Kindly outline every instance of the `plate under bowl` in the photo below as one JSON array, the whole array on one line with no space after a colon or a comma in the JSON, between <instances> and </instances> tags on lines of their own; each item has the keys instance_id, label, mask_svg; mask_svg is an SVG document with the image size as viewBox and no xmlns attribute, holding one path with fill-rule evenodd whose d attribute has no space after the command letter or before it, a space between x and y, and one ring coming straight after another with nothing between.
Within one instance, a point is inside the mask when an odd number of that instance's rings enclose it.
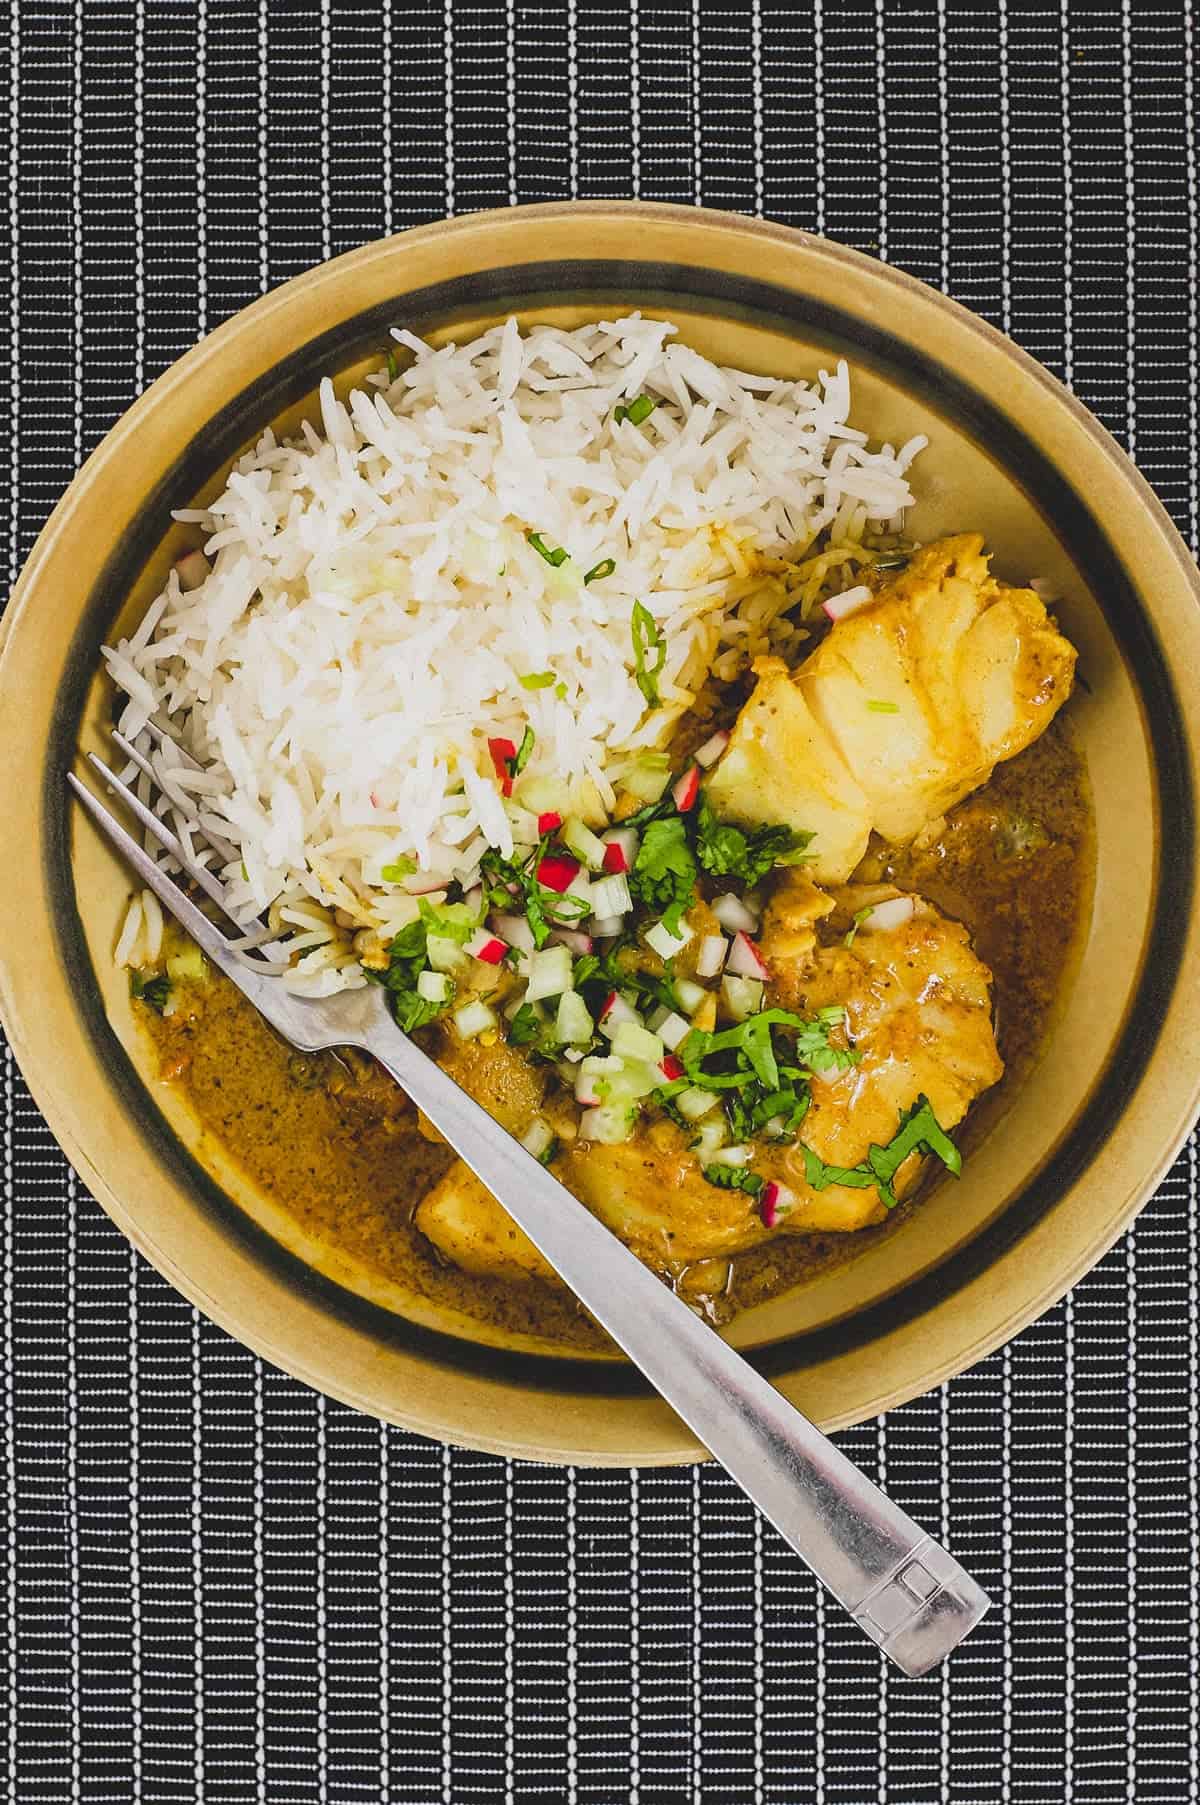
<instances>
[{"instance_id":1,"label":"plate under bowl","mask_svg":"<svg viewBox=\"0 0 1200 1805\"><path fill-rule=\"evenodd\" d=\"M1096 799L1098 854L1094 915L1077 976L1041 1062L973 1156L960 1186L939 1188L905 1225L842 1266L738 1319L730 1333L799 1405L827 1428L867 1418L963 1369L1042 1312L1104 1252L1152 1190L1197 1112L1200 980L1193 881L1200 580L1168 518L1119 448L1044 370L968 312L905 276L824 240L731 216L643 204L595 203L517 209L419 229L330 262L255 303L186 355L130 410L81 471L43 532L8 609L0 668L0 858L0 1002L13 1047L38 1102L85 1184L160 1272L229 1332L296 1376L367 1411L444 1440L545 1460L622 1464L692 1460L698 1444L624 1364L553 1356L529 1341L482 1342L466 1321L441 1317L311 1244L212 1147L171 1090L156 1083L110 953L129 879L67 803L63 780L80 744L100 743L105 702L97 651L158 589L179 540L169 512L210 492L233 456L268 422L298 420L323 373L347 381L377 357L397 322L435 336L466 336L509 314L569 324L637 307L677 320L690 343L725 362L799 376L840 355L852 366L856 418L882 437L930 436L918 469L917 536L968 528L985 532L1001 575L1050 579L1091 688L1071 704Z\"/></svg>"}]
</instances>

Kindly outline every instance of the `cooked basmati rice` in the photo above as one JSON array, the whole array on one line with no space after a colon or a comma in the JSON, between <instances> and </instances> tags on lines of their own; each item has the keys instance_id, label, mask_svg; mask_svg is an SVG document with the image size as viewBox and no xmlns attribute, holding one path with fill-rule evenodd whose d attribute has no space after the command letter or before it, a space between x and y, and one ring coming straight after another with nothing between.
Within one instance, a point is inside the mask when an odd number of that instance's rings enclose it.
<instances>
[{"instance_id":1,"label":"cooked basmati rice","mask_svg":"<svg viewBox=\"0 0 1200 1805\"><path fill-rule=\"evenodd\" d=\"M286 443L267 430L210 507L177 515L202 529L211 570L176 570L131 637L104 651L109 671L128 697L120 725L152 762L179 832L193 816L234 850L219 866L235 914L293 929L288 984L311 995L363 982L359 953L376 950L417 911L412 892L468 877L486 845L511 855L515 820L501 799L486 741L537 736L516 800L602 819L638 753L666 744L679 718L766 648L793 652L820 597L851 584L874 536L896 532L912 498L905 472L925 440L874 448L850 422L850 379L844 362L809 385L719 367L675 339L674 325L635 314L569 331L509 322L465 344L435 347L402 330L392 334L412 359L392 380L383 372L340 401L328 379L320 384L319 421ZM649 711L636 679L630 612L641 601L667 643L658 708ZM646 420L616 420L614 410L644 394L656 404ZM151 718L192 756L161 750L145 730ZM391 884L382 869L409 857L421 875ZM569 555L555 566L529 539Z\"/></svg>"}]
</instances>

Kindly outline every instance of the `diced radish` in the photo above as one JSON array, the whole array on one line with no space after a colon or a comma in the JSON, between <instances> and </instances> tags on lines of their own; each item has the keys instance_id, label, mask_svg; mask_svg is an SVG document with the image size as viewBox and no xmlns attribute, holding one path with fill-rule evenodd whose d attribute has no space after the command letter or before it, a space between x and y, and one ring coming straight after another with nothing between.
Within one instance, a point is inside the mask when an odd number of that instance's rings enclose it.
<instances>
[{"instance_id":1,"label":"diced radish","mask_svg":"<svg viewBox=\"0 0 1200 1805\"><path fill-rule=\"evenodd\" d=\"M186 592L198 588L205 582L211 571L210 563L204 551L196 549L185 554L175 561L175 569L178 577L180 588Z\"/></svg>"},{"instance_id":2,"label":"diced radish","mask_svg":"<svg viewBox=\"0 0 1200 1805\"><path fill-rule=\"evenodd\" d=\"M649 929L645 936L646 944L665 961L675 957L693 938L693 932L685 922L681 922L679 932L673 935L664 922L660 920Z\"/></svg>"},{"instance_id":3,"label":"diced radish","mask_svg":"<svg viewBox=\"0 0 1200 1805\"><path fill-rule=\"evenodd\" d=\"M511 761L516 759L517 747L511 740L504 738L489 738L487 742L498 782L503 796L507 797L512 794L513 782L511 771Z\"/></svg>"},{"instance_id":4,"label":"diced radish","mask_svg":"<svg viewBox=\"0 0 1200 1805\"><path fill-rule=\"evenodd\" d=\"M873 592L867 585L857 585L825 600L822 604L823 610L832 622L844 618L866 605L873 599Z\"/></svg>"},{"instance_id":5,"label":"diced radish","mask_svg":"<svg viewBox=\"0 0 1200 1805\"><path fill-rule=\"evenodd\" d=\"M699 792L700 778L699 767L692 763L672 786L672 796L676 807L681 813L689 811L695 804Z\"/></svg>"},{"instance_id":6,"label":"diced radish","mask_svg":"<svg viewBox=\"0 0 1200 1805\"><path fill-rule=\"evenodd\" d=\"M591 908L598 919L603 920L628 914L633 906L628 881L624 874L613 874L601 878L591 886Z\"/></svg>"},{"instance_id":7,"label":"diced radish","mask_svg":"<svg viewBox=\"0 0 1200 1805\"><path fill-rule=\"evenodd\" d=\"M696 966L697 976L706 978L718 975L723 969L729 949L729 944L723 935L703 936L697 955Z\"/></svg>"},{"instance_id":8,"label":"diced radish","mask_svg":"<svg viewBox=\"0 0 1200 1805\"><path fill-rule=\"evenodd\" d=\"M445 1003L450 993L450 980L446 975L426 968L418 973L416 983L417 994L424 1000L437 1004Z\"/></svg>"},{"instance_id":9,"label":"diced radish","mask_svg":"<svg viewBox=\"0 0 1200 1805\"><path fill-rule=\"evenodd\" d=\"M512 914L499 914L492 917L492 928L508 946L523 952L532 953L536 947L532 930L526 917Z\"/></svg>"},{"instance_id":10,"label":"diced radish","mask_svg":"<svg viewBox=\"0 0 1200 1805\"><path fill-rule=\"evenodd\" d=\"M697 765L707 769L717 761L729 743L730 735L728 731L720 730L712 735L693 755Z\"/></svg>"},{"instance_id":11,"label":"diced radish","mask_svg":"<svg viewBox=\"0 0 1200 1805\"><path fill-rule=\"evenodd\" d=\"M793 1192L786 1186L771 1180L764 1188L760 1200L760 1215L765 1227L774 1228L783 1217L789 1213L794 1206L795 1200Z\"/></svg>"},{"instance_id":12,"label":"diced radish","mask_svg":"<svg viewBox=\"0 0 1200 1805\"><path fill-rule=\"evenodd\" d=\"M529 1127L521 1138L521 1145L538 1160L542 1160L553 1146L556 1138L550 1124L541 1116L534 1118Z\"/></svg>"},{"instance_id":13,"label":"diced radish","mask_svg":"<svg viewBox=\"0 0 1200 1805\"><path fill-rule=\"evenodd\" d=\"M580 863L575 859L566 855L550 854L541 860L537 872L539 882L545 887L559 894L565 893L580 871Z\"/></svg>"},{"instance_id":14,"label":"diced radish","mask_svg":"<svg viewBox=\"0 0 1200 1805\"><path fill-rule=\"evenodd\" d=\"M667 1053L660 1062L660 1069L667 1081L675 1081L685 1076L685 1069L681 1060L673 1053Z\"/></svg>"},{"instance_id":15,"label":"diced radish","mask_svg":"<svg viewBox=\"0 0 1200 1805\"><path fill-rule=\"evenodd\" d=\"M601 1098L597 1086L600 1079L613 1077L622 1070L622 1061L609 1056L590 1056L581 1061L575 1081L575 1101L585 1107L593 1107L601 1103Z\"/></svg>"},{"instance_id":16,"label":"diced radish","mask_svg":"<svg viewBox=\"0 0 1200 1805\"><path fill-rule=\"evenodd\" d=\"M552 931L549 937L551 943L565 946L577 957L585 956L593 951L593 941L592 936L581 931L561 928Z\"/></svg>"},{"instance_id":17,"label":"diced radish","mask_svg":"<svg viewBox=\"0 0 1200 1805\"><path fill-rule=\"evenodd\" d=\"M572 961L570 951L564 946L549 946L529 956L527 964L527 1000L534 1002L546 997L557 996L572 988Z\"/></svg>"},{"instance_id":18,"label":"diced radish","mask_svg":"<svg viewBox=\"0 0 1200 1805\"><path fill-rule=\"evenodd\" d=\"M678 1048L692 1031L690 1022L674 1011L670 1011L659 1021L653 1024L654 1030L663 1041L666 1047L673 1051Z\"/></svg>"},{"instance_id":19,"label":"diced radish","mask_svg":"<svg viewBox=\"0 0 1200 1805\"><path fill-rule=\"evenodd\" d=\"M694 1086L682 1092L675 1098L675 1106L687 1121L696 1121L707 1115L718 1105L719 1099L716 1094Z\"/></svg>"},{"instance_id":20,"label":"diced radish","mask_svg":"<svg viewBox=\"0 0 1200 1805\"><path fill-rule=\"evenodd\" d=\"M613 1054L632 1064L641 1063L657 1068L664 1056L665 1049L659 1037L637 1022L622 1022L616 1026L612 1034L612 1050Z\"/></svg>"},{"instance_id":21,"label":"diced radish","mask_svg":"<svg viewBox=\"0 0 1200 1805\"><path fill-rule=\"evenodd\" d=\"M489 965L498 965L503 959L508 949L507 943L496 935L481 927L465 944L464 951L469 955Z\"/></svg>"},{"instance_id":22,"label":"diced radish","mask_svg":"<svg viewBox=\"0 0 1200 1805\"><path fill-rule=\"evenodd\" d=\"M637 852L639 837L635 829L617 829L603 836L605 850L603 869L608 874L621 874L632 868Z\"/></svg>"},{"instance_id":23,"label":"diced radish","mask_svg":"<svg viewBox=\"0 0 1200 1805\"><path fill-rule=\"evenodd\" d=\"M735 934L726 965L728 972L739 976L767 981L771 972L762 959L756 946L742 931Z\"/></svg>"},{"instance_id":24,"label":"diced radish","mask_svg":"<svg viewBox=\"0 0 1200 1805\"><path fill-rule=\"evenodd\" d=\"M910 896L901 896L887 899L875 905L859 922L860 929L872 931L890 931L902 926L912 919L915 911L915 899Z\"/></svg>"},{"instance_id":25,"label":"diced radish","mask_svg":"<svg viewBox=\"0 0 1200 1805\"><path fill-rule=\"evenodd\" d=\"M640 1025L641 1018L638 1013L618 991L612 991L605 1000L597 1019L602 1031L610 1038L621 1024Z\"/></svg>"},{"instance_id":26,"label":"diced radish","mask_svg":"<svg viewBox=\"0 0 1200 1805\"><path fill-rule=\"evenodd\" d=\"M540 813L537 818L537 828L539 836L543 836L554 833L562 826L563 818L561 814L552 810Z\"/></svg>"},{"instance_id":27,"label":"diced radish","mask_svg":"<svg viewBox=\"0 0 1200 1805\"><path fill-rule=\"evenodd\" d=\"M615 938L623 932L624 922L621 916L602 917L592 921L592 934L594 939Z\"/></svg>"},{"instance_id":28,"label":"diced radish","mask_svg":"<svg viewBox=\"0 0 1200 1805\"><path fill-rule=\"evenodd\" d=\"M493 1010L483 1002L476 1000L465 1005L455 1012L453 1019L460 1036L465 1039L475 1038L498 1025L497 1018Z\"/></svg>"},{"instance_id":29,"label":"diced radish","mask_svg":"<svg viewBox=\"0 0 1200 1805\"><path fill-rule=\"evenodd\" d=\"M560 1042L586 1046L591 1040L593 1033L593 1022L585 1004L577 992L568 989L560 997L556 1016L555 1031Z\"/></svg>"},{"instance_id":30,"label":"diced radish","mask_svg":"<svg viewBox=\"0 0 1200 1805\"><path fill-rule=\"evenodd\" d=\"M748 1165L753 1155L753 1148L748 1145L737 1145L720 1149L712 1155L712 1163L733 1167L744 1167Z\"/></svg>"},{"instance_id":31,"label":"diced radish","mask_svg":"<svg viewBox=\"0 0 1200 1805\"><path fill-rule=\"evenodd\" d=\"M738 932L751 933L757 928L758 919L749 907L734 892L726 892L717 897L712 904L713 913L722 927L731 934Z\"/></svg>"},{"instance_id":32,"label":"diced radish","mask_svg":"<svg viewBox=\"0 0 1200 1805\"><path fill-rule=\"evenodd\" d=\"M676 995L682 1007L689 1015L693 1015L709 994L702 986L686 979L677 979L674 986Z\"/></svg>"}]
</instances>

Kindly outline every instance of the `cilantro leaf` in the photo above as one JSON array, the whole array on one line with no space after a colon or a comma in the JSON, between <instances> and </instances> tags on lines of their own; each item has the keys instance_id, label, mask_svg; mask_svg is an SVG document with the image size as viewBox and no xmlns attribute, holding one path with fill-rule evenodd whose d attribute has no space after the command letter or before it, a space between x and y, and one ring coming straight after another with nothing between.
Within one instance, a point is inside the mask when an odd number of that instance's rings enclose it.
<instances>
[{"instance_id":1,"label":"cilantro leaf","mask_svg":"<svg viewBox=\"0 0 1200 1805\"><path fill-rule=\"evenodd\" d=\"M390 1007L398 1024L408 1034L430 1022L447 1010L454 991L443 1003L434 1003L420 996L416 989L416 978L426 966L428 935L431 930L450 938L459 939L457 921L442 922L452 909L463 905L451 905L444 909L435 909L421 900L421 915L393 937L388 949L389 965L379 979L388 991Z\"/></svg>"},{"instance_id":2,"label":"cilantro leaf","mask_svg":"<svg viewBox=\"0 0 1200 1805\"><path fill-rule=\"evenodd\" d=\"M795 832L785 826L766 826L755 829L743 829L719 820L703 792L697 810L695 844L696 856L705 870L715 876L733 876L749 886L756 884L776 865L802 862L813 836L812 832Z\"/></svg>"},{"instance_id":3,"label":"cilantro leaf","mask_svg":"<svg viewBox=\"0 0 1200 1805\"><path fill-rule=\"evenodd\" d=\"M954 1176L961 1174L962 1158L958 1148L942 1128L927 1097L922 1094L900 1118L896 1134L886 1146L871 1144L865 1159L852 1169L827 1165L813 1149L802 1145L807 1181L817 1191L835 1183L857 1188L876 1187L881 1201L888 1210L897 1203L892 1182L901 1165L914 1153L921 1152L937 1157Z\"/></svg>"},{"instance_id":4,"label":"cilantro leaf","mask_svg":"<svg viewBox=\"0 0 1200 1805\"><path fill-rule=\"evenodd\" d=\"M130 975L130 993L133 998L144 1003L160 1015L164 1014L165 1007L170 995L170 980L163 973L145 979L140 972L132 971Z\"/></svg>"},{"instance_id":5,"label":"cilantro leaf","mask_svg":"<svg viewBox=\"0 0 1200 1805\"><path fill-rule=\"evenodd\" d=\"M765 1182L761 1175L748 1168L717 1164L702 1167L703 1178L709 1183L720 1188L745 1192L755 1198L761 1193Z\"/></svg>"},{"instance_id":6,"label":"cilantro leaf","mask_svg":"<svg viewBox=\"0 0 1200 1805\"><path fill-rule=\"evenodd\" d=\"M646 828L629 877L630 888L634 898L648 907L662 911L663 920L668 932L677 936L684 911L693 900L697 871L695 860L689 846L684 818L676 814L671 817L654 820Z\"/></svg>"}]
</instances>

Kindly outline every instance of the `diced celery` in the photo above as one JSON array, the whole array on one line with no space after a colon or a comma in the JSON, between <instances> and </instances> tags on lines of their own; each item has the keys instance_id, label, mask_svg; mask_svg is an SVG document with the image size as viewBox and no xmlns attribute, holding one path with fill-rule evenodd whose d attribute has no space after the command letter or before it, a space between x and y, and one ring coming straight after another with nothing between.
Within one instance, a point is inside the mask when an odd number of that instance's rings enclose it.
<instances>
[{"instance_id":1,"label":"diced celery","mask_svg":"<svg viewBox=\"0 0 1200 1805\"><path fill-rule=\"evenodd\" d=\"M664 1044L659 1036L634 1023L622 1022L617 1027L612 1039L613 1054L623 1059L646 1062L653 1065L659 1064L664 1056Z\"/></svg>"},{"instance_id":2,"label":"diced celery","mask_svg":"<svg viewBox=\"0 0 1200 1805\"><path fill-rule=\"evenodd\" d=\"M664 1013L663 1017L655 1026L655 1030L659 1035L667 1049L674 1052L687 1037L692 1030L691 1023L674 1011Z\"/></svg>"},{"instance_id":3,"label":"diced celery","mask_svg":"<svg viewBox=\"0 0 1200 1805\"><path fill-rule=\"evenodd\" d=\"M587 1140L603 1144L618 1144L630 1139L635 1124L636 1110L629 1104L604 1104L588 1111L581 1125L582 1136Z\"/></svg>"},{"instance_id":4,"label":"diced celery","mask_svg":"<svg viewBox=\"0 0 1200 1805\"><path fill-rule=\"evenodd\" d=\"M461 943L449 937L429 933L427 940L427 956L429 964L436 972L452 973L464 967L468 962Z\"/></svg>"},{"instance_id":5,"label":"diced celery","mask_svg":"<svg viewBox=\"0 0 1200 1805\"><path fill-rule=\"evenodd\" d=\"M675 992L683 1009L690 1015L694 1015L708 993L704 987L690 980L680 978L675 981Z\"/></svg>"},{"instance_id":6,"label":"diced celery","mask_svg":"<svg viewBox=\"0 0 1200 1805\"><path fill-rule=\"evenodd\" d=\"M537 1159L542 1160L554 1145L555 1138L554 1131L544 1117L539 1116L534 1118L529 1127L521 1138L521 1145Z\"/></svg>"},{"instance_id":7,"label":"diced celery","mask_svg":"<svg viewBox=\"0 0 1200 1805\"><path fill-rule=\"evenodd\" d=\"M723 1003L729 1014L736 1021L742 1021L761 1010L763 995L763 983L758 979L726 975L722 980L721 991Z\"/></svg>"},{"instance_id":8,"label":"diced celery","mask_svg":"<svg viewBox=\"0 0 1200 1805\"><path fill-rule=\"evenodd\" d=\"M496 1014L488 1005L477 999L456 1010L453 1019L460 1036L465 1039L475 1038L498 1025Z\"/></svg>"},{"instance_id":9,"label":"diced celery","mask_svg":"<svg viewBox=\"0 0 1200 1805\"><path fill-rule=\"evenodd\" d=\"M417 975L416 986L417 994L426 1001L437 1004L442 1004L447 1000L451 989L450 979L445 974L431 970L423 970Z\"/></svg>"},{"instance_id":10,"label":"diced celery","mask_svg":"<svg viewBox=\"0 0 1200 1805\"><path fill-rule=\"evenodd\" d=\"M623 916L632 909L632 900L627 879L624 874L611 874L592 884L590 898L592 911L595 916L602 919Z\"/></svg>"},{"instance_id":11,"label":"diced celery","mask_svg":"<svg viewBox=\"0 0 1200 1805\"><path fill-rule=\"evenodd\" d=\"M630 769L621 780L622 787L644 804L657 801L665 791L670 775L670 763L668 753L656 751L647 751L638 756Z\"/></svg>"},{"instance_id":12,"label":"diced celery","mask_svg":"<svg viewBox=\"0 0 1200 1805\"><path fill-rule=\"evenodd\" d=\"M168 977L173 983L208 980L209 967L200 948L188 940L176 951L168 955L165 964Z\"/></svg>"},{"instance_id":13,"label":"diced celery","mask_svg":"<svg viewBox=\"0 0 1200 1805\"><path fill-rule=\"evenodd\" d=\"M727 1138L727 1126L723 1113L714 1113L707 1116L701 1121L696 1138L691 1145L702 1163L724 1144Z\"/></svg>"},{"instance_id":14,"label":"diced celery","mask_svg":"<svg viewBox=\"0 0 1200 1805\"><path fill-rule=\"evenodd\" d=\"M719 1101L717 1095L697 1087L691 1087L677 1094L674 1100L675 1106L687 1121L695 1121L708 1115L717 1105Z\"/></svg>"},{"instance_id":15,"label":"diced celery","mask_svg":"<svg viewBox=\"0 0 1200 1805\"><path fill-rule=\"evenodd\" d=\"M565 821L561 834L562 842L590 870L599 871L603 865L606 849L604 843L576 816L572 816Z\"/></svg>"},{"instance_id":16,"label":"diced celery","mask_svg":"<svg viewBox=\"0 0 1200 1805\"><path fill-rule=\"evenodd\" d=\"M680 922L680 932L674 936L661 919L649 929L645 936L646 944L664 960L671 959L683 949L693 937L693 930L684 922Z\"/></svg>"},{"instance_id":17,"label":"diced celery","mask_svg":"<svg viewBox=\"0 0 1200 1805\"><path fill-rule=\"evenodd\" d=\"M585 1045L592 1037L594 1030L592 1018L582 998L573 990L567 990L560 995L556 1021L556 1036L561 1043L572 1045Z\"/></svg>"}]
</instances>

